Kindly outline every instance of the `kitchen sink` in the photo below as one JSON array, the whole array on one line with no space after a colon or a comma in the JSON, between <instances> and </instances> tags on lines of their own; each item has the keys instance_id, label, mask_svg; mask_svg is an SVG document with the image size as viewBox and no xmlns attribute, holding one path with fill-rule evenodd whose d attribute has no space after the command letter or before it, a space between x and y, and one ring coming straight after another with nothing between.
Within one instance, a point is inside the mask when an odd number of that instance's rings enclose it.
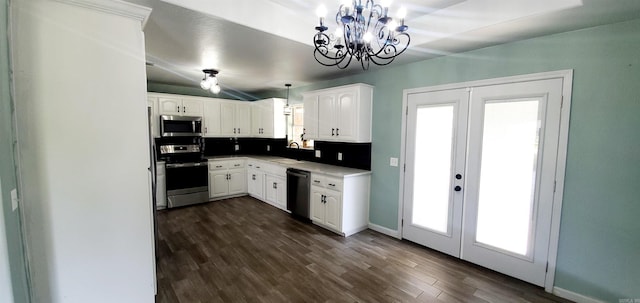
<instances>
[{"instance_id":1,"label":"kitchen sink","mask_svg":"<svg viewBox=\"0 0 640 303\"><path fill-rule=\"evenodd\" d=\"M285 159L280 159L273 161L278 163L287 165L288 164L300 164L305 163L305 161L293 159L289 159L287 158Z\"/></svg>"}]
</instances>

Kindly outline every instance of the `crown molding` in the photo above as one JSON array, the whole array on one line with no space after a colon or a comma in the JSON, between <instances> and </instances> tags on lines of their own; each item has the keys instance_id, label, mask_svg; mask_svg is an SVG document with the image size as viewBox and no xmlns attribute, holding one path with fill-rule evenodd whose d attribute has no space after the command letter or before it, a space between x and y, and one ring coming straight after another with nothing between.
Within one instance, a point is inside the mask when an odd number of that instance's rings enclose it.
<instances>
[{"instance_id":1,"label":"crown molding","mask_svg":"<svg viewBox=\"0 0 640 303\"><path fill-rule=\"evenodd\" d=\"M152 10L151 8L142 6L119 0L54 0L54 1L67 4L90 9L111 14L130 18L141 22L141 28L144 28Z\"/></svg>"}]
</instances>

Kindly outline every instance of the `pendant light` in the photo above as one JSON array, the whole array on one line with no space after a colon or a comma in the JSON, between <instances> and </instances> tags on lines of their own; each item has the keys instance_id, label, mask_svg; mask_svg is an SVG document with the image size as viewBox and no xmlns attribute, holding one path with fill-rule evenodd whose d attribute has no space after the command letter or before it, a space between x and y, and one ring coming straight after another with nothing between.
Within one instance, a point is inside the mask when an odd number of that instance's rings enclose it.
<instances>
[{"instance_id":1,"label":"pendant light","mask_svg":"<svg viewBox=\"0 0 640 303\"><path fill-rule=\"evenodd\" d=\"M287 87L287 91L286 104L283 110L283 114L286 116L288 116L292 114L292 109L289 104L289 96L291 84L288 83L284 86Z\"/></svg>"}]
</instances>

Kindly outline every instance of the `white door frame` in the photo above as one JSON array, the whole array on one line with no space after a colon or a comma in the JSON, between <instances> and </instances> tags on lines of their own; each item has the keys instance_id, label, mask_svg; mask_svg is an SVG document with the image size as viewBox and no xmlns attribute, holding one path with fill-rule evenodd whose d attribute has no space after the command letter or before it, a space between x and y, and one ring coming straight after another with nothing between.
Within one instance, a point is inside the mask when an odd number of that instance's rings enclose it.
<instances>
[{"instance_id":1,"label":"white door frame","mask_svg":"<svg viewBox=\"0 0 640 303\"><path fill-rule=\"evenodd\" d=\"M548 256L548 269L545 279L545 291L552 292L554 283L560 228L561 213L563 198L564 180L566 165L570 111L572 95L572 89L573 69L530 74L463 82L403 90L403 102L402 109L405 114L402 115L401 140L400 165L401 169L399 176L399 192L397 237L402 239L402 223L404 204L404 173L406 164L405 151L407 131L406 127L408 108L408 95L411 94L456 89L502 84L559 78L563 78L561 115L556 170L556 189L554 195Z\"/></svg>"}]
</instances>

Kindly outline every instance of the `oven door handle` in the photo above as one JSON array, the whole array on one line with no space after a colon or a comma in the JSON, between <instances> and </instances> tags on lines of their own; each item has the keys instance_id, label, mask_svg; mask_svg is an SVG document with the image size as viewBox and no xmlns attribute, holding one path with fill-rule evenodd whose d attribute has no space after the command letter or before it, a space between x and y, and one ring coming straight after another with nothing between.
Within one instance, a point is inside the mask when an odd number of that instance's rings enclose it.
<instances>
[{"instance_id":1,"label":"oven door handle","mask_svg":"<svg viewBox=\"0 0 640 303\"><path fill-rule=\"evenodd\" d=\"M203 166L207 165L207 163L203 163L197 162L195 163L176 163L166 164L166 168L177 168L190 167L194 167Z\"/></svg>"}]
</instances>

